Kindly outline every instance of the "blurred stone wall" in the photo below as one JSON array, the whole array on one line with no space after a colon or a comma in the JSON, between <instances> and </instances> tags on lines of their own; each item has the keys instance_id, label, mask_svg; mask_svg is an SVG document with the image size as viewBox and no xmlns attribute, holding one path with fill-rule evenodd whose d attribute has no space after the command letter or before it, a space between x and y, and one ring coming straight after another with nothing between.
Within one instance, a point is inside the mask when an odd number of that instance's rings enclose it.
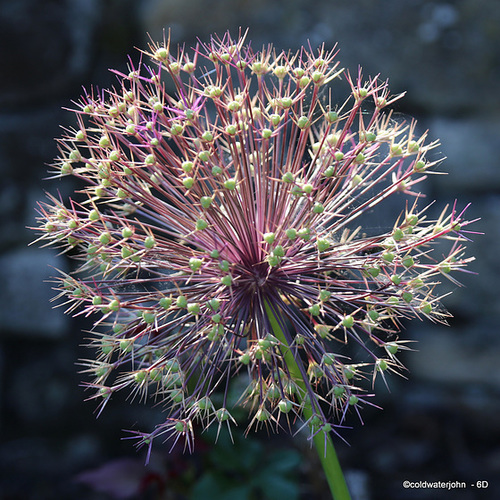
<instances>
[{"instance_id":1,"label":"blurred stone wall","mask_svg":"<svg viewBox=\"0 0 500 500\"><path fill-rule=\"evenodd\" d=\"M473 228L485 235L474 236L468 251L478 259L470 267L477 275L463 275L463 289L447 283L445 290L455 291L443 301L455 317L448 329L425 323L412 323L407 336L418 340L417 351L407 356L410 380L390 382L392 393L378 396L386 410L367 417L367 426L347 437L354 446L341 452L349 468L359 469L386 497L370 492L373 498L436 498L423 496L404 496L394 472L404 459L412 470L423 471L439 457L446 475L439 480L477 480L500 473L500 451L490 444L500 437L497 415L500 410L499 330L500 304L496 287L500 279L500 165L496 150L500 133L500 4L487 0L430 1L408 0L289 0L285 2L273 0L43 0L1 1L0 6L0 249L0 498L55 498L50 492L73 492L66 478L106 457L130 453L130 445L120 443L121 428L148 417L148 410L118 410L94 423L93 403L84 403L75 361L83 355L81 326L50 307L52 267L66 269L71 265L53 251L28 245L35 236L25 228L34 223L36 201L43 199L45 190L66 195L74 188L71 180L44 180L47 166L57 153L53 138L60 134L59 126L70 123L71 115L60 109L79 97L82 85L108 86L114 81L107 68L126 69L126 55L147 44L147 33L160 40L163 28L171 28L172 42L193 45L197 37L206 42L210 33L249 27L249 38L255 48L272 43L279 49L297 49L302 43L339 45L341 63L355 73L360 64L368 74L389 78L393 92L408 92L395 111L418 118L421 132L429 128L431 138L441 138L440 153L447 158L442 168L450 174L430 177L425 188L429 200L437 199L439 208L459 198L460 207L471 201L468 217L481 219ZM376 476L392 479L394 490L380 490ZM360 450L369 462L357 463ZM18 479L23 478L24 494L19 491Z\"/></svg>"}]
</instances>

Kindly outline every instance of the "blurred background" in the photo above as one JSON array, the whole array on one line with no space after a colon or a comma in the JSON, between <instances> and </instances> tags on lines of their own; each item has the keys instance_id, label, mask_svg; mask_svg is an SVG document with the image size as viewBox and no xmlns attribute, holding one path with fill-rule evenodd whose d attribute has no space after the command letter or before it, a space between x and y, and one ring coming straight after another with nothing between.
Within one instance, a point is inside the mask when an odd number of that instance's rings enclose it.
<instances>
[{"instance_id":1,"label":"blurred background","mask_svg":"<svg viewBox=\"0 0 500 500\"><path fill-rule=\"evenodd\" d=\"M67 270L71 264L51 250L28 246L35 236L26 227L34 224L36 201L44 198L44 190L68 195L74 187L70 179L45 181L47 166L58 153L53 138L60 135L59 125L71 125L73 116L61 109L80 96L82 86L108 87L116 81L107 68L126 70L127 54L138 60L134 47L145 47L149 37L160 41L164 28L171 28L172 42L193 46L197 37L206 42L210 34L247 28L255 50L271 42L278 49L298 49L302 44L339 46L341 64L355 73L360 64L366 73L389 79L393 93L407 91L407 96L397 104L396 112L418 118L420 132L430 129L430 139L441 139L440 154L448 158L441 168L450 174L430 177L423 188L429 200L438 199L436 210L458 199L460 209L470 202L469 218L482 218L473 228L485 235L475 236L467 251L477 259L469 268L478 275L462 274L462 288L447 283L442 290L455 292L443 300L453 317L448 328L417 321L409 323L406 337L419 342L405 357L409 379L391 377L390 392L380 386L375 400L384 410L365 409L363 425L354 417L344 435L349 445L337 440L336 447L356 500L452 499L500 499L500 433L500 289L500 167L498 151L500 132L500 3L489 0L426 1L422 0L145 0L1 0L0 5L0 413L0 499L212 499L324 500L329 497L313 452L303 440L252 434L245 440L237 433L233 447L224 438L218 447L200 438L198 451L191 457L156 446L151 466L144 470L144 454L125 441L123 429L152 425L158 417L157 410L116 401L96 421L93 402L82 402L87 396L80 383L76 361L84 355L82 329L90 326L64 316L61 309L51 310L50 266ZM469 487L460 491L403 489L402 481L465 481ZM477 481L489 481L489 488L479 489Z\"/></svg>"}]
</instances>

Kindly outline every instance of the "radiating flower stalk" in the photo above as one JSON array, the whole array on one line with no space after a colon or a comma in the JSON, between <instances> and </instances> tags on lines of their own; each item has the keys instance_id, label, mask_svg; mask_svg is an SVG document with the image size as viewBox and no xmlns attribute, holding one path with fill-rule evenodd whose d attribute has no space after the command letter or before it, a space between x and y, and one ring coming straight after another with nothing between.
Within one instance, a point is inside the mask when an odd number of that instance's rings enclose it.
<instances>
[{"instance_id":1,"label":"radiating flower stalk","mask_svg":"<svg viewBox=\"0 0 500 500\"><path fill-rule=\"evenodd\" d=\"M53 196L39 206L41 239L62 248L82 263L73 274L58 277L58 289L70 313L94 318L93 358L84 362L92 381L87 384L102 409L117 392L125 390L138 399L162 405L166 419L150 432L134 432L140 444L150 446L158 438L182 439L192 450L195 427L234 425L228 390L236 373L248 378L248 387L239 400L250 411L250 427L307 429L326 458L333 434L346 424L347 415L369 404L375 378L404 369L396 355L409 346L398 336L405 318L447 321L435 285L473 260L462 255L468 221L456 206L445 208L436 220L430 218L416 187L439 163L430 153L438 144L416 135L416 125L395 120L388 109L401 95L390 95L386 82L359 74L354 77L340 68L334 50L303 48L296 53L276 52L270 47L254 52L241 33L234 41L228 34L189 50L171 48L168 38L143 53L152 63L131 65L129 74L116 73L119 84L112 90L87 92L73 110L78 123L59 140L60 155L53 165L55 176L76 176L86 186L67 202ZM388 230L357 226L388 197L396 197L402 206ZM331 84L341 80L348 83L349 97L339 104L331 100Z\"/></svg>"}]
</instances>

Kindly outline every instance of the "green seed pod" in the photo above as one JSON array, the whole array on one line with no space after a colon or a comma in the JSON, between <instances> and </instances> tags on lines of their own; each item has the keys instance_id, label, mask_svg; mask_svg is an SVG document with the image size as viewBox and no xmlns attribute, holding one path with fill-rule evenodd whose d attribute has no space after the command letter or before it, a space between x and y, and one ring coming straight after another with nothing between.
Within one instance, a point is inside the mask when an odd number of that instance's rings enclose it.
<instances>
[{"instance_id":1,"label":"green seed pod","mask_svg":"<svg viewBox=\"0 0 500 500\"><path fill-rule=\"evenodd\" d=\"M345 387L341 386L335 386L333 390L334 397L337 398L341 398L345 393Z\"/></svg>"},{"instance_id":2,"label":"green seed pod","mask_svg":"<svg viewBox=\"0 0 500 500\"><path fill-rule=\"evenodd\" d=\"M359 174L355 174L351 180L351 186L354 187L355 187L362 183L363 179Z\"/></svg>"},{"instance_id":3,"label":"green seed pod","mask_svg":"<svg viewBox=\"0 0 500 500\"><path fill-rule=\"evenodd\" d=\"M121 154L119 150L112 150L108 156L108 159L113 162L119 161L121 156Z\"/></svg>"},{"instance_id":4,"label":"green seed pod","mask_svg":"<svg viewBox=\"0 0 500 500\"><path fill-rule=\"evenodd\" d=\"M94 222L100 219L100 214L95 208L88 213L88 219Z\"/></svg>"},{"instance_id":5,"label":"green seed pod","mask_svg":"<svg viewBox=\"0 0 500 500\"><path fill-rule=\"evenodd\" d=\"M359 398L357 396L353 395L351 395L349 399L349 405L353 406L357 404L359 402Z\"/></svg>"},{"instance_id":6,"label":"green seed pod","mask_svg":"<svg viewBox=\"0 0 500 500\"><path fill-rule=\"evenodd\" d=\"M108 387L101 387L98 392L99 394L103 399L107 399L111 397L112 393L112 389Z\"/></svg>"},{"instance_id":7,"label":"green seed pod","mask_svg":"<svg viewBox=\"0 0 500 500\"><path fill-rule=\"evenodd\" d=\"M121 235L122 233L122 238L127 239L133 236L133 229L129 227L124 227L122 230Z\"/></svg>"},{"instance_id":8,"label":"green seed pod","mask_svg":"<svg viewBox=\"0 0 500 500\"><path fill-rule=\"evenodd\" d=\"M319 296L319 300L322 302L329 300L331 296L332 295L330 291L326 290L321 290Z\"/></svg>"},{"instance_id":9,"label":"green seed pod","mask_svg":"<svg viewBox=\"0 0 500 500\"><path fill-rule=\"evenodd\" d=\"M117 198L122 199L124 199L128 197L128 193L124 190L122 188L118 188L117 192L116 193Z\"/></svg>"},{"instance_id":10,"label":"green seed pod","mask_svg":"<svg viewBox=\"0 0 500 500\"><path fill-rule=\"evenodd\" d=\"M344 376L345 376L347 380L351 380L355 375L355 373L356 371L354 367L345 366L344 369Z\"/></svg>"},{"instance_id":11,"label":"green seed pod","mask_svg":"<svg viewBox=\"0 0 500 500\"><path fill-rule=\"evenodd\" d=\"M444 261L440 263L439 266L440 271L446 274L450 273L452 269L451 264L450 262Z\"/></svg>"},{"instance_id":12,"label":"green seed pod","mask_svg":"<svg viewBox=\"0 0 500 500\"><path fill-rule=\"evenodd\" d=\"M327 325L320 324L316 324L314 327L315 330L318 335L322 338L327 338L327 337L329 333L330 329Z\"/></svg>"},{"instance_id":13,"label":"green seed pod","mask_svg":"<svg viewBox=\"0 0 500 500\"><path fill-rule=\"evenodd\" d=\"M291 401L286 399L282 399L278 404L279 411L282 413L286 414L290 412L292 408L292 403Z\"/></svg>"},{"instance_id":14,"label":"green seed pod","mask_svg":"<svg viewBox=\"0 0 500 500\"><path fill-rule=\"evenodd\" d=\"M376 310L372 309L368 311L368 316L370 319L371 320L375 322L378 320L380 315L379 314Z\"/></svg>"},{"instance_id":15,"label":"green seed pod","mask_svg":"<svg viewBox=\"0 0 500 500\"><path fill-rule=\"evenodd\" d=\"M182 402L184 398L182 389L175 389L177 390L173 390L170 394L170 397L174 403L180 403ZM177 426L180 422L179 422L175 425Z\"/></svg>"},{"instance_id":16,"label":"green seed pod","mask_svg":"<svg viewBox=\"0 0 500 500\"><path fill-rule=\"evenodd\" d=\"M159 302L159 304L162 308L167 309L169 309L173 301L171 297L162 297Z\"/></svg>"},{"instance_id":17,"label":"green seed pod","mask_svg":"<svg viewBox=\"0 0 500 500\"><path fill-rule=\"evenodd\" d=\"M321 308L319 304L315 304L309 307L309 313L313 316L317 316L320 314Z\"/></svg>"},{"instance_id":18,"label":"green seed pod","mask_svg":"<svg viewBox=\"0 0 500 500\"><path fill-rule=\"evenodd\" d=\"M118 312L120 308L121 304L120 303L117 299L113 299L108 305L109 309L114 312Z\"/></svg>"},{"instance_id":19,"label":"green seed pod","mask_svg":"<svg viewBox=\"0 0 500 500\"><path fill-rule=\"evenodd\" d=\"M268 420L270 416L269 412L266 409L262 408L256 411L255 417L259 422L263 422Z\"/></svg>"},{"instance_id":20,"label":"green seed pod","mask_svg":"<svg viewBox=\"0 0 500 500\"><path fill-rule=\"evenodd\" d=\"M328 111L327 113L326 111L325 117L326 121L331 124L335 123L338 120L339 116L337 112L332 111Z\"/></svg>"},{"instance_id":21,"label":"green seed pod","mask_svg":"<svg viewBox=\"0 0 500 500\"><path fill-rule=\"evenodd\" d=\"M376 266L372 267L367 268L367 272L374 278L375 278L379 275L381 271L380 267Z\"/></svg>"},{"instance_id":22,"label":"green seed pod","mask_svg":"<svg viewBox=\"0 0 500 500\"><path fill-rule=\"evenodd\" d=\"M411 140L413 141L409 141L408 146L408 152L413 153L417 153L419 150L419 144L415 141Z\"/></svg>"},{"instance_id":23,"label":"green seed pod","mask_svg":"<svg viewBox=\"0 0 500 500\"><path fill-rule=\"evenodd\" d=\"M292 228L290 228L285 231L286 236L290 239L293 240L297 237L297 233L296 229Z\"/></svg>"},{"instance_id":24,"label":"green seed pod","mask_svg":"<svg viewBox=\"0 0 500 500\"><path fill-rule=\"evenodd\" d=\"M199 315L200 313L200 307L198 303L188 303L187 306L187 311L191 314L195 315Z\"/></svg>"},{"instance_id":25,"label":"green seed pod","mask_svg":"<svg viewBox=\"0 0 500 500\"><path fill-rule=\"evenodd\" d=\"M305 129L309 127L310 127L311 124L309 119L305 116L300 116L297 122L297 126L301 129Z\"/></svg>"},{"instance_id":26,"label":"green seed pod","mask_svg":"<svg viewBox=\"0 0 500 500\"><path fill-rule=\"evenodd\" d=\"M271 384L267 392L267 398L270 399L279 399L281 396L279 388L275 384Z\"/></svg>"},{"instance_id":27,"label":"green seed pod","mask_svg":"<svg viewBox=\"0 0 500 500\"><path fill-rule=\"evenodd\" d=\"M348 315L344 317L341 323L343 327L348 328L352 328L353 326L355 321L353 316L352 315Z\"/></svg>"},{"instance_id":28,"label":"green seed pod","mask_svg":"<svg viewBox=\"0 0 500 500\"><path fill-rule=\"evenodd\" d=\"M403 150L401 146L397 144L393 144L390 148L390 152L392 156L399 156L403 154Z\"/></svg>"},{"instance_id":29,"label":"green seed pod","mask_svg":"<svg viewBox=\"0 0 500 500\"><path fill-rule=\"evenodd\" d=\"M267 232L269 233L264 233L263 238L264 241L270 245L272 245L275 239L275 233L271 232Z\"/></svg>"},{"instance_id":30,"label":"green seed pod","mask_svg":"<svg viewBox=\"0 0 500 500\"><path fill-rule=\"evenodd\" d=\"M394 253L392 252L384 252L382 255L382 257L385 261L390 262L392 262L394 259Z\"/></svg>"},{"instance_id":31,"label":"green seed pod","mask_svg":"<svg viewBox=\"0 0 500 500\"><path fill-rule=\"evenodd\" d=\"M223 336L224 332L224 328L222 324L215 324L212 328L207 335L207 339L213 342L218 340Z\"/></svg>"},{"instance_id":32,"label":"green seed pod","mask_svg":"<svg viewBox=\"0 0 500 500\"><path fill-rule=\"evenodd\" d=\"M110 243L112 239L111 234L108 232L103 232L99 237L99 241L102 245L106 245Z\"/></svg>"},{"instance_id":33,"label":"green seed pod","mask_svg":"<svg viewBox=\"0 0 500 500\"><path fill-rule=\"evenodd\" d=\"M169 53L169 51L164 47L159 47L156 51L154 57L159 60L163 62L164 62L168 59Z\"/></svg>"},{"instance_id":34,"label":"green seed pod","mask_svg":"<svg viewBox=\"0 0 500 500\"><path fill-rule=\"evenodd\" d=\"M228 272L230 267L230 265L228 261L227 260L223 260L218 263L219 270L220 269L225 272Z\"/></svg>"},{"instance_id":35,"label":"green seed pod","mask_svg":"<svg viewBox=\"0 0 500 500\"><path fill-rule=\"evenodd\" d=\"M144 245L147 249L151 249L155 247L156 246L156 242L155 238L151 235L150 235L146 237L144 241Z\"/></svg>"},{"instance_id":36,"label":"green seed pod","mask_svg":"<svg viewBox=\"0 0 500 500\"><path fill-rule=\"evenodd\" d=\"M397 353L399 348L397 344L395 343L386 343L385 346L385 348L389 354L393 355Z\"/></svg>"},{"instance_id":37,"label":"green seed pod","mask_svg":"<svg viewBox=\"0 0 500 500\"><path fill-rule=\"evenodd\" d=\"M363 87L359 87L357 90L357 95L361 98L365 98L368 94L368 89L367 89Z\"/></svg>"},{"instance_id":38,"label":"green seed pod","mask_svg":"<svg viewBox=\"0 0 500 500\"><path fill-rule=\"evenodd\" d=\"M320 71L314 71L312 74L312 79L314 83L320 85L324 80L324 74Z\"/></svg>"},{"instance_id":39,"label":"green seed pod","mask_svg":"<svg viewBox=\"0 0 500 500\"><path fill-rule=\"evenodd\" d=\"M404 237L405 235L403 230L399 228L395 228L397 229L394 229L393 234L392 236L395 241L401 241Z\"/></svg>"},{"instance_id":40,"label":"green seed pod","mask_svg":"<svg viewBox=\"0 0 500 500\"><path fill-rule=\"evenodd\" d=\"M272 130L268 128L263 128L261 134L263 139L267 139L271 138L272 134Z\"/></svg>"},{"instance_id":41,"label":"green seed pod","mask_svg":"<svg viewBox=\"0 0 500 500\"><path fill-rule=\"evenodd\" d=\"M108 354L112 352L113 352L113 346L110 344L101 344L101 352L104 354Z\"/></svg>"},{"instance_id":42,"label":"green seed pod","mask_svg":"<svg viewBox=\"0 0 500 500\"><path fill-rule=\"evenodd\" d=\"M366 159L365 155L362 153L360 153L355 157L354 162L358 164L362 164L365 163Z\"/></svg>"},{"instance_id":43,"label":"green seed pod","mask_svg":"<svg viewBox=\"0 0 500 500\"><path fill-rule=\"evenodd\" d=\"M419 307L419 308L423 314L429 315L432 311L432 305L429 303L425 301L422 301L422 302Z\"/></svg>"},{"instance_id":44,"label":"green seed pod","mask_svg":"<svg viewBox=\"0 0 500 500\"><path fill-rule=\"evenodd\" d=\"M194 179L191 177L186 177L182 182L184 187L189 190L190 189L193 187L194 183Z\"/></svg>"},{"instance_id":45,"label":"green seed pod","mask_svg":"<svg viewBox=\"0 0 500 500\"><path fill-rule=\"evenodd\" d=\"M403 260L402 263L404 267L409 268L413 267L415 263L414 259L410 256L406 256Z\"/></svg>"},{"instance_id":46,"label":"green seed pod","mask_svg":"<svg viewBox=\"0 0 500 500\"><path fill-rule=\"evenodd\" d=\"M306 76L304 76L300 78L298 83L300 88L305 88L310 82L310 78Z\"/></svg>"},{"instance_id":47,"label":"green seed pod","mask_svg":"<svg viewBox=\"0 0 500 500\"><path fill-rule=\"evenodd\" d=\"M186 308L188 303L187 298L184 296L181 295L177 297L176 302L176 306L180 308Z\"/></svg>"},{"instance_id":48,"label":"green seed pod","mask_svg":"<svg viewBox=\"0 0 500 500\"><path fill-rule=\"evenodd\" d=\"M125 339L121 340L119 345L122 352L127 353L131 352L133 348L133 343L135 342L131 339Z\"/></svg>"},{"instance_id":49,"label":"green seed pod","mask_svg":"<svg viewBox=\"0 0 500 500\"><path fill-rule=\"evenodd\" d=\"M426 162L422 160L418 160L420 161L416 161L413 166L413 170L417 173L424 173L427 168Z\"/></svg>"},{"instance_id":50,"label":"green seed pod","mask_svg":"<svg viewBox=\"0 0 500 500\"><path fill-rule=\"evenodd\" d=\"M162 379L162 386L167 390L174 390L180 388L182 385L182 378L180 374L178 373L173 373L169 372L169 373L163 376Z\"/></svg>"},{"instance_id":51,"label":"green seed pod","mask_svg":"<svg viewBox=\"0 0 500 500\"><path fill-rule=\"evenodd\" d=\"M216 298L214 298L207 302L208 307L214 312L218 310L220 306L220 300Z\"/></svg>"},{"instance_id":52,"label":"green seed pod","mask_svg":"<svg viewBox=\"0 0 500 500\"><path fill-rule=\"evenodd\" d=\"M305 241L308 241L310 238L311 237L309 228L301 228L297 233L297 235Z\"/></svg>"},{"instance_id":53,"label":"green seed pod","mask_svg":"<svg viewBox=\"0 0 500 500\"><path fill-rule=\"evenodd\" d=\"M232 276L230 275L225 275L227 276L223 276L220 281L224 286L229 287L232 285Z\"/></svg>"},{"instance_id":54,"label":"green seed pod","mask_svg":"<svg viewBox=\"0 0 500 500\"><path fill-rule=\"evenodd\" d=\"M195 224L196 230L203 230L207 228L208 227L208 223L204 220L202 219L198 219Z\"/></svg>"},{"instance_id":55,"label":"green seed pod","mask_svg":"<svg viewBox=\"0 0 500 500\"><path fill-rule=\"evenodd\" d=\"M332 353L325 353L323 356L322 361L325 365L330 366L335 362L335 355Z\"/></svg>"},{"instance_id":56,"label":"green seed pod","mask_svg":"<svg viewBox=\"0 0 500 500\"><path fill-rule=\"evenodd\" d=\"M321 203L317 202L315 202L312 211L316 214L320 214L324 212L324 207Z\"/></svg>"},{"instance_id":57,"label":"green seed pod","mask_svg":"<svg viewBox=\"0 0 500 500\"><path fill-rule=\"evenodd\" d=\"M221 408L216 411L216 417L220 423L226 421L231 418L231 415L229 411L225 408Z\"/></svg>"},{"instance_id":58,"label":"green seed pod","mask_svg":"<svg viewBox=\"0 0 500 500\"><path fill-rule=\"evenodd\" d=\"M126 126L125 130L126 134L131 135L135 135L136 133L136 128L135 124L131 123L130 123Z\"/></svg>"},{"instance_id":59,"label":"green seed pod","mask_svg":"<svg viewBox=\"0 0 500 500\"><path fill-rule=\"evenodd\" d=\"M395 296L392 296L388 298L387 301L388 306L395 306L399 305L399 298Z\"/></svg>"},{"instance_id":60,"label":"green seed pod","mask_svg":"<svg viewBox=\"0 0 500 500\"><path fill-rule=\"evenodd\" d=\"M286 183L293 183L294 181L294 175L290 172L285 172L282 176L282 181Z\"/></svg>"},{"instance_id":61,"label":"green seed pod","mask_svg":"<svg viewBox=\"0 0 500 500\"><path fill-rule=\"evenodd\" d=\"M327 167L324 172L324 176L327 178L331 178L335 173L335 167L332 165L331 165Z\"/></svg>"},{"instance_id":62,"label":"green seed pod","mask_svg":"<svg viewBox=\"0 0 500 500\"><path fill-rule=\"evenodd\" d=\"M318 238L316 242L317 246L319 252L323 252L329 249L330 247L330 241L325 238Z\"/></svg>"},{"instance_id":63,"label":"green seed pod","mask_svg":"<svg viewBox=\"0 0 500 500\"><path fill-rule=\"evenodd\" d=\"M60 170L61 175L69 175L73 173L73 168L71 163L69 162L65 162L61 165Z\"/></svg>"},{"instance_id":64,"label":"green seed pod","mask_svg":"<svg viewBox=\"0 0 500 500\"><path fill-rule=\"evenodd\" d=\"M202 151L198 153L198 157L201 161L206 163L207 162L210 160L210 152L208 151Z\"/></svg>"},{"instance_id":65,"label":"green seed pod","mask_svg":"<svg viewBox=\"0 0 500 500\"><path fill-rule=\"evenodd\" d=\"M302 191L306 194L311 194L314 188L312 184L308 183L307 183L302 186Z\"/></svg>"},{"instance_id":66,"label":"green seed pod","mask_svg":"<svg viewBox=\"0 0 500 500\"><path fill-rule=\"evenodd\" d=\"M222 318L220 314L217 313L217 314L212 315L211 318L212 322L217 323L217 324L220 323Z\"/></svg>"},{"instance_id":67,"label":"green seed pod","mask_svg":"<svg viewBox=\"0 0 500 500\"><path fill-rule=\"evenodd\" d=\"M148 379L148 374L147 370L139 370L141 371L137 371L134 375L134 379L136 383L141 384L146 381L147 377Z\"/></svg>"},{"instance_id":68,"label":"green seed pod","mask_svg":"<svg viewBox=\"0 0 500 500\"><path fill-rule=\"evenodd\" d=\"M239 359L240 363L245 364L243 365L248 365L250 362L251 358L249 353L246 352L240 356Z\"/></svg>"},{"instance_id":69,"label":"green seed pod","mask_svg":"<svg viewBox=\"0 0 500 500\"><path fill-rule=\"evenodd\" d=\"M277 245L273 250L272 252L273 254L274 255L281 258L285 256L285 251L282 245Z\"/></svg>"},{"instance_id":70,"label":"green seed pod","mask_svg":"<svg viewBox=\"0 0 500 500\"><path fill-rule=\"evenodd\" d=\"M202 260L198 258L193 257L189 259L189 266L193 272L194 272L198 271L201 267L203 262Z\"/></svg>"},{"instance_id":71,"label":"green seed pod","mask_svg":"<svg viewBox=\"0 0 500 500\"><path fill-rule=\"evenodd\" d=\"M142 317L145 323L149 324L154 323L156 319L156 315L154 312L148 311L143 311L142 313Z\"/></svg>"},{"instance_id":72,"label":"green seed pod","mask_svg":"<svg viewBox=\"0 0 500 500\"><path fill-rule=\"evenodd\" d=\"M191 173L194 167L194 166L193 162L189 161L184 161L181 166L182 170L187 174Z\"/></svg>"},{"instance_id":73,"label":"green seed pod","mask_svg":"<svg viewBox=\"0 0 500 500\"><path fill-rule=\"evenodd\" d=\"M214 138L213 134L209 131L206 131L202 134L201 139L205 142L211 142L215 139Z\"/></svg>"},{"instance_id":74,"label":"green seed pod","mask_svg":"<svg viewBox=\"0 0 500 500\"><path fill-rule=\"evenodd\" d=\"M402 280L400 276L398 275L392 275L390 279L395 285L399 285L400 284Z\"/></svg>"},{"instance_id":75,"label":"green seed pod","mask_svg":"<svg viewBox=\"0 0 500 500\"><path fill-rule=\"evenodd\" d=\"M176 136L181 136L184 130L184 126L182 124L178 123L172 123L170 130L171 135L175 137Z\"/></svg>"},{"instance_id":76,"label":"green seed pod","mask_svg":"<svg viewBox=\"0 0 500 500\"><path fill-rule=\"evenodd\" d=\"M334 155L334 157L336 161L340 161L343 160L345 154L340 151L336 151Z\"/></svg>"},{"instance_id":77,"label":"green seed pod","mask_svg":"<svg viewBox=\"0 0 500 500\"><path fill-rule=\"evenodd\" d=\"M236 126L232 124L230 124L226 126L225 131L229 136L235 136L238 130Z\"/></svg>"},{"instance_id":78,"label":"green seed pod","mask_svg":"<svg viewBox=\"0 0 500 500\"><path fill-rule=\"evenodd\" d=\"M205 396L197 402L197 405L200 410L205 411L210 410L213 408L213 404L211 400L208 396Z\"/></svg>"},{"instance_id":79,"label":"green seed pod","mask_svg":"<svg viewBox=\"0 0 500 500\"><path fill-rule=\"evenodd\" d=\"M376 363L377 370L379 371L383 371L387 370L388 366L387 361L383 359L378 359Z\"/></svg>"},{"instance_id":80,"label":"green seed pod","mask_svg":"<svg viewBox=\"0 0 500 500\"><path fill-rule=\"evenodd\" d=\"M267 257L268 264L272 267L277 267L281 262L281 258L275 255L271 254Z\"/></svg>"},{"instance_id":81,"label":"green seed pod","mask_svg":"<svg viewBox=\"0 0 500 500\"><path fill-rule=\"evenodd\" d=\"M150 154L146 156L144 161L146 165L151 166L155 164L156 162L156 158L154 154Z\"/></svg>"},{"instance_id":82,"label":"green seed pod","mask_svg":"<svg viewBox=\"0 0 500 500\"><path fill-rule=\"evenodd\" d=\"M212 197L208 196L204 196L200 198L200 202L201 204L204 209L208 209L211 205L213 201Z\"/></svg>"},{"instance_id":83,"label":"green seed pod","mask_svg":"<svg viewBox=\"0 0 500 500\"><path fill-rule=\"evenodd\" d=\"M412 301L413 297L413 294L410 292L403 292L402 297L404 302L408 303L408 304Z\"/></svg>"},{"instance_id":84,"label":"green seed pod","mask_svg":"<svg viewBox=\"0 0 500 500\"><path fill-rule=\"evenodd\" d=\"M229 178L231 179L227 179L224 183L224 187L229 190L232 191L235 189L237 184L235 179L233 178Z\"/></svg>"}]
</instances>

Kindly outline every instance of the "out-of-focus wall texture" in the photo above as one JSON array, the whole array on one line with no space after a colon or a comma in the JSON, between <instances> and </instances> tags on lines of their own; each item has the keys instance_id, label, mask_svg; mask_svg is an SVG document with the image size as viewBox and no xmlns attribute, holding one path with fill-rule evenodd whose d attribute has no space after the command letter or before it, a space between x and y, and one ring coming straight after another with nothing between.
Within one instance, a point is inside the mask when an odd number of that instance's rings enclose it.
<instances>
[{"instance_id":1,"label":"out-of-focus wall texture","mask_svg":"<svg viewBox=\"0 0 500 500\"><path fill-rule=\"evenodd\" d=\"M206 42L210 34L249 28L248 37L255 49L272 42L278 49L298 49L302 44L338 46L341 64L355 74L360 64L366 73L389 79L393 92L408 91L394 111L418 118L420 131L430 130L430 138L441 140L440 153L447 158L441 169L449 174L430 177L423 189L429 201L437 198L439 207L459 199L461 207L470 201L469 218L482 218L473 227L484 235L474 236L468 251L478 259L469 268L478 275L463 274L461 289L448 282L442 290L455 292L442 300L455 317L448 328L417 321L408 326L407 337L419 341L405 358L409 380L394 377L389 381L391 392L379 389L376 400L385 410L367 410L363 427L353 418L345 435L351 446L338 442L339 453L348 474L366 500L452 498L461 500L500 498L492 479L500 474L500 239L500 53L500 3L489 0L287 0L102 0L1 0L0 11L0 499L125 498L136 490L142 473L130 442L120 441L122 430L139 421L148 422L150 409L117 404L95 421L92 402L84 403L75 361L84 355L82 325L64 316L61 309L51 310L50 266L68 270L70 263L50 250L27 245L35 236L25 228L34 223L36 200L43 199L45 189L67 196L74 187L71 179L44 181L46 166L58 154L53 138L60 135L59 125L71 125L72 116L61 109L80 97L81 85L105 87L115 82L107 68L126 70L127 53L138 59L133 47L146 47L148 36L159 41L165 28L171 29L172 42L193 46L197 37ZM122 495L112 487L114 497L73 481L79 473L125 456L133 472L116 474L132 482ZM449 492L403 489L402 480L467 481L468 489ZM309 486L306 465L298 488L302 499L321 499L320 487ZM469 485L479 480L489 480L489 488L481 492ZM189 498L167 493L162 498Z\"/></svg>"}]
</instances>

